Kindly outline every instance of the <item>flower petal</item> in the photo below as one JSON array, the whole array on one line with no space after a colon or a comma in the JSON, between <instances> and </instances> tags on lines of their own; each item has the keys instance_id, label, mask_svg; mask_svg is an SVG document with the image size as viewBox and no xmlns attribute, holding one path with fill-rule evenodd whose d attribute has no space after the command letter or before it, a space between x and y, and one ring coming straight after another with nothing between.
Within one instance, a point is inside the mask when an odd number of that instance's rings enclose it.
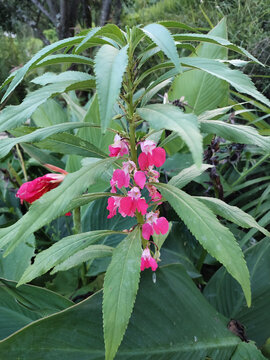
<instances>
[{"instance_id":1,"label":"flower petal","mask_svg":"<svg viewBox=\"0 0 270 360\"><path fill-rule=\"evenodd\" d=\"M144 172L140 171L137 171L134 176L134 180L137 185L142 189L144 188L146 180L146 176L145 176Z\"/></svg>"}]
</instances>

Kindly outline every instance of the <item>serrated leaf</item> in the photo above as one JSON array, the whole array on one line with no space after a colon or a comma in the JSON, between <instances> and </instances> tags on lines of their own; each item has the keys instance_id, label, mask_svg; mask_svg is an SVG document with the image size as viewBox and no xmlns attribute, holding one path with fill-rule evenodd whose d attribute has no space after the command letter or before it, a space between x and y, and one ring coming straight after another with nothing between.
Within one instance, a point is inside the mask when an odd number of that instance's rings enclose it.
<instances>
[{"instance_id":1,"label":"serrated leaf","mask_svg":"<svg viewBox=\"0 0 270 360\"><path fill-rule=\"evenodd\" d=\"M27 62L22 68L18 70L15 76L12 80L6 92L1 101L2 103L17 86L22 80L27 72L29 70L38 62L42 60L45 56L62 48L73 45L77 43L80 43L84 38L84 36L76 36L78 37L73 37L61 40L49 45L42 49Z\"/></svg>"},{"instance_id":2,"label":"serrated leaf","mask_svg":"<svg viewBox=\"0 0 270 360\"><path fill-rule=\"evenodd\" d=\"M2 140L0 144L0 158L4 157L10 151L12 147L19 143L38 142L52 136L52 135L78 128L91 126L91 124L75 122L71 123L65 123L59 124L36 130L31 132L26 135L20 136L16 138L7 138ZM62 146L69 146L71 151L72 146L76 148L77 152L81 151L81 155L91 157L91 156L104 158L106 155L92 144L88 143L81 139L69 134L65 134L62 136L55 136L51 139L56 141L58 138L61 142ZM59 150L59 147L55 149L49 149L53 151ZM26 131L29 131L29 128L26 128ZM34 129L31 127L30 131ZM46 148L46 145L43 147Z\"/></svg>"},{"instance_id":3,"label":"serrated leaf","mask_svg":"<svg viewBox=\"0 0 270 360\"><path fill-rule=\"evenodd\" d=\"M49 98L44 104L40 105L37 109L32 115L32 119L37 127L43 127L50 126L66 122L68 122L68 117L66 112L63 108L58 102L53 99Z\"/></svg>"},{"instance_id":4,"label":"serrated leaf","mask_svg":"<svg viewBox=\"0 0 270 360\"><path fill-rule=\"evenodd\" d=\"M41 150L34 146L29 144L21 144L21 146L26 153L31 157L37 161L41 164L45 164L48 163L59 167L63 169L65 166L64 162L60 160L56 157L50 154L46 151Z\"/></svg>"},{"instance_id":5,"label":"serrated leaf","mask_svg":"<svg viewBox=\"0 0 270 360\"><path fill-rule=\"evenodd\" d=\"M184 72L177 77L176 77L168 93L170 100L180 99L183 95L189 106L185 108L187 112L192 112L198 115L207 110L214 109L219 106L227 105L228 99L228 85L225 81L206 73L204 70L192 69ZM227 48L209 43L200 43L196 50L196 55L192 54L191 56L197 56L202 58L219 59L227 59ZM224 19L216 25L209 33L209 35L217 35L223 38L227 38L227 33L226 22Z\"/></svg>"},{"instance_id":6,"label":"serrated leaf","mask_svg":"<svg viewBox=\"0 0 270 360\"><path fill-rule=\"evenodd\" d=\"M51 273L52 274L53 274L59 271L65 271L78 265L79 265L84 262L98 258L102 258L112 256L114 248L106 245L91 245L79 251L72 255L67 259L56 266L55 267Z\"/></svg>"},{"instance_id":7,"label":"serrated leaf","mask_svg":"<svg viewBox=\"0 0 270 360\"><path fill-rule=\"evenodd\" d=\"M116 232L110 231L103 230L99 231L95 231L74 235L69 236L62 239L57 242L47 249L39 253L36 257L34 263L27 268L18 282L18 286L30 281L39 276L49 271L49 270L65 261L78 252L97 242L104 237L114 234Z\"/></svg>"},{"instance_id":8,"label":"serrated leaf","mask_svg":"<svg viewBox=\"0 0 270 360\"><path fill-rule=\"evenodd\" d=\"M260 147L268 152L270 151L270 137L259 135L258 131L254 128L246 125L242 125L232 124L217 120L213 121L209 120L202 120L198 122L200 123L201 131L206 133L215 134L228 140L238 143L256 145Z\"/></svg>"},{"instance_id":9,"label":"serrated leaf","mask_svg":"<svg viewBox=\"0 0 270 360\"><path fill-rule=\"evenodd\" d=\"M187 58L181 58L181 63L186 66L199 69L204 71L226 81L234 87L238 92L250 95L270 107L270 101L262 94L258 91L254 85L249 77L238 70L231 70L226 64L222 63L217 60L193 57Z\"/></svg>"},{"instance_id":10,"label":"serrated leaf","mask_svg":"<svg viewBox=\"0 0 270 360\"><path fill-rule=\"evenodd\" d=\"M105 276L104 285L103 308L104 339L105 343L105 356L106 360L113 360L125 333L131 315L139 285L140 273L140 261L142 252L141 245L141 230L137 227L115 248L112 259Z\"/></svg>"},{"instance_id":11,"label":"serrated leaf","mask_svg":"<svg viewBox=\"0 0 270 360\"><path fill-rule=\"evenodd\" d=\"M154 105L150 105L144 108L137 109L138 114L145 120L148 121L152 128L158 130L163 129L167 129L176 132L185 142L189 148L192 154L195 164L200 168L202 161L202 137L199 130L198 125L197 116L190 114L186 114L176 107L172 105L166 105L156 104Z\"/></svg>"},{"instance_id":12,"label":"serrated leaf","mask_svg":"<svg viewBox=\"0 0 270 360\"><path fill-rule=\"evenodd\" d=\"M217 220L215 216L209 208L193 197L171 185L158 183L160 184L155 184L161 193L171 205L179 216L184 222L191 232L206 250L214 257L225 266L227 270L239 283L243 289L248 307L251 303L251 292L250 287L249 274L246 263L244 259L242 251L232 233Z\"/></svg>"},{"instance_id":13,"label":"serrated leaf","mask_svg":"<svg viewBox=\"0 0 270 360\"><path fill-rule=\"evenodd\" d=\"M214 44L220 45L246 56L257 63L263 66L263 64L259 61L247 51L241 47L237 46L238 45L233 44L229 41L228 40L218 36L214 36L207 34L194 34L188 33L190 34L177 34L173 35L174 39L178 41L199 41L208 42Z\"/></svg>"},{"instance_id":14,"label":"serrated leaf","mask_svg":"<svg viewBox=\"0 0 270 360\"><path fill-rule=\"evenodd\" d=\"M236 206L232 206L227 204L223 201L219 199L208 197L202 197L198 196L195 198L203 203L208 207L216 214L242 227L246 228L250 228L252 227L257 229L263 233L266 236L270 237L270 233L256 222L256 221L253 217Z\"/></svg>"},{"instance_id":15,"label":"serrated leaf","mask_svg":"<svg viewBox=\"0 0 270 360\"><path fill-rule=\"evenodd\" d=\"M128 54L127 56L128 44L120 50L108 45L103 45L99 50L95 58L95 67L96 83L99 105L99 109L101 121L101 125L103 133L105 133L107 127L112 118L113 110L115 104L119 96L120 91L123 77L125 71L128 63Z\"/></svg>"},{"instance_id":16,"label":"serrated leaf","mask_svg":"<svg viewBox=\"0 0 270 360\"><path fill-rule=\"evenodd\" d=\"M70 54L58 54L56 55L50 55L46 57L37 63L34 67L35 68L56 64L65 63L77 63L86 64L91 66L95 65L94 64L93 60L87 57L78 55Z\"/></svg>"},{"instance_id":17,"label":"serrated leaf","mask_svg":"<svg viewBox=\"0 0 270 360\"><path fill-rule=\"evenodd\" d=\"M200 169L198 169L198 167L193 165L181 171L176 175L172 177L168 183L168 184L176 187L180 189L182 188L190 182L202 174L203 172L212 167L212 165L204 164L203 163Z\"/></svg>"},{"instance_id":18,"label":"serrated leaf","mask_svg":"<svg viewBox=\"0 0 270 360\"><path fill-rule=\"evenodd\" d=\"M231 360L267 360L267 358L263 356L263 355L260 350L256 347L254 343L250 342L249 343L243 342L241 342L237 347L237 348L232 357L231 356Z\"/></svg>"},{"instance_id":19,"label":"serrated leaf","mask_svg":"<svg viewBox=\"0 0 270 360\"><path fill-rule=\"evenodd\" d=\"M67 81L73 81L80 82L89 81L93 86L94 82L94 78L93 76L83 72L77 71L67 71L57 74L56 74L52 72L47 72L37 77L30 81L36 84L44 86L49 84L60 83Z\"/></svg>"},{"instance_id":20,"label":"serrated leaf","mask_svg":"<svg viewBox=\"0 0 270 360\"><path fill-rule=\"evenodd\" d=\"M82 167L79 171L66 175L63 183L56 188L45 194L39 199L34 202L27 213L17 222L9 227L0 229L0 246L2 247L7 244L9 245L5 253L8 254L18 243L23 241L28 238L29 235L51 221L58 216L63 214L68 211L68 207L72 200L85 191L92 185L99 183L103 177L105 172L110 168L113 162L112 159L107 159Z\"/></svg>"},{"instance_id":21,"label":"serrated leaf","mask_svg":"<svg viewBox=\"0 0 270 360\"><path fill-rule=\"evenodd\" d=\"M159 24L150 24L145 27L141 29L165 54L174 64L176 68L179 72L181 71L180 60L177 51L175 43L171 34L169 30L165 27Z\"/></svg>"}]
</instances>

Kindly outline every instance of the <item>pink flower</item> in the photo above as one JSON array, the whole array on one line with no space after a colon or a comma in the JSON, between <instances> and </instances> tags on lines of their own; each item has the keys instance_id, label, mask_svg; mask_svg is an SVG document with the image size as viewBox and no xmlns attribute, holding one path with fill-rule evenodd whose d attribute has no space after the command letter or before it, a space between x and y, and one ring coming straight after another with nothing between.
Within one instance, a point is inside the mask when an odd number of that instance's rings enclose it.
<instances>
[{"instance_id":1,"label":"pink flower","mask_svg":"<svg viewBox=\"0 0 270 360\"><path fill-rule=\"evenodd\" d=\"M119 213L121 210L121 213L124 217L123 213L125 216L129 216L133 217L135 214L136 210L142 214L143 215L145 215L147 211L148 206L145 200L146 199L141 199L141 195L140 191L137 187L133 187L128 193L128 196L126 197L121 198L119 209Z\"/></svg>"},{"instance_id":2,"label":"pink flower","mask_svg":"<svg viewBox=\"0 0 270 360\"><path fill-rule=\"evenodd\" d=\"M151 185L146 185L147 190L148 189L150 197L153 202L156 202L161 201L162 197L162 196L159 192L155 186ZM159 205L163 202L161 202L157 205Z\"/></svg>"},{"instance_id":3,"label":"pink flower","mask_svg":"<svg viewBox=\"0 0 270 360\"><path fill-rule=\"evenodd\" d=\"M44 194L60 185L60 184L64 179L66 174L69 174L65 170L49 164L45 164L46 167L54 171L60 172L60 174L49 173L41 177L39 177L31 181L24 183L19 189L16 195L16 197L20 198L22 204L24 199L27 203L32 203L38 199Z\"/></svg>"},{"instance_id":4,"label":"pink flower","mask_svg":"<svg viewBox=\"0 0 270 360\"><path fill-rule=\"evenodd\" d=\"M158 217L159 213L158 211L156 212L149 212L146 216L146 222L142 227L142 235L144 239L149 240L150 236L152 236L155 232L158 236L161 232L163 235L167 233L169 229L169 224L166 218L164 217Z\"/></svg>"},{"instance_id":5,"label":"pink flower","mask_svg":"<svg viewBox=\"0 0 270 360\"><path fill-rule=\"evenodd\" d=\"M128 143L124 140L117 134L116 134L114 138L114 144L110 145L109 144L109 149L110 153L109 156L112 157L121 157L129 153L129 148Z\"/></svg>"},{"instance_id":6,"label":"pink flower","mask_svg":"<svg viewBox=\"0 0 270 360\"><path fill-rule=\"evenodd\" d=\"M140 171L136 171L134 175L134 180L137 185L142 189L144 188L146 180L146 176L145 176L144 172Z\"/></svg>"},{"instance_id":7,"label":"pink flower","mask_svg":"<svg viewBox=\"0 0 270 360\"><path fill-rule=\"evenodd\" d=\"M129 174L124 171L120 169L116 169L113 173L112 179L111 179L110 183L112 187L111 193L116 193L116 185L119 189L122 188L123 186L125 187L129 187L130 178Z\"/></svg>"},{"instance_id":8,"label":"pink flower","mask_svg":"<svg viewBox=\"0 0 270 360\"><path fill-rule=\"evenodd\" d=\"M109 211L109 215L106 217L109 219L116 215L117 211L118 207L119 209L121 197L115 196L108 198L108 204L107 208Z\"/></svg>"},{"instance_id":9,"label":"pink flower","mask_svg":"<svg viewBox=\"0 0 270 360\"><path fill-rule=\"evenodd\" d=\"M146 247L143 252L141 258L141 264L140 268L142 272L144 269L151 268L153 272L154 271L157 269L158 265L156 261L151 255L150 251L148 247Z\"/></svg>"},{"instance_id":10,"label":"pink flower","mask_svg":"<svg viewBox=\"0 0 270 360\"><path fill-rule=\"evenodd\" d=\"M156 143L150 140L144 140L146 141L140 143L142 153L139 155L138 160L141 170L145 170L154 165L154 166L159 167L163 165L166 159L166 153L164 149L159 147L156 147Z\"/></svg>"}]
</instances>

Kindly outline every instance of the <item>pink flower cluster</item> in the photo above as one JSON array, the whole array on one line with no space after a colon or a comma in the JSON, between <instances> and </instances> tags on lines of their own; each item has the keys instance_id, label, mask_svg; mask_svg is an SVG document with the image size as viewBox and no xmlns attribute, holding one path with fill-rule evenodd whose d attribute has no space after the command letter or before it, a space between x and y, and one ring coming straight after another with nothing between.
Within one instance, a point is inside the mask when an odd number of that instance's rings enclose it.
<instances>
[{"instance_id":1,"label":"pink flower cluster","mask_svg":"<svg viewBox=\"0 0 270 360\"><path fill-rule=\"evenodd\" d=\"M169 227L169 223L165 217L159 217L159 211L146 211L162 203L162 196L157 189L152 183L157 183L160 175L158 171L154 170L154 166L159 167L163 165L166 159L166 153L164 149L160 147L156 147L156 143L151 140L146 140L139 143L141 148L141 152L138 158L139 170L132 160L123 161L121 169L114 170L112 178L110 182L111 186L111 193L116 194L118 189L124 188L128 190L125 196L114 195L108 198L108 204L107 208L109 211L108 219L116 215L117 211L124 217L128 216L133 217L137 214L141 214L145 220L142 226L142 235L145 240L149 240L154 233L159 234L167 234ZM114 139L114 144L109 145L110 157L122 157L129 154L129 144L127 140L123 139L117 134ZM141 270L151 267L154 272L158 266L156 261L151 255L148 244L143 252L141 259ZM150 199L149 203L142 197L141 190L145 188L148 190Z\"/></svg>"}]
</instances>

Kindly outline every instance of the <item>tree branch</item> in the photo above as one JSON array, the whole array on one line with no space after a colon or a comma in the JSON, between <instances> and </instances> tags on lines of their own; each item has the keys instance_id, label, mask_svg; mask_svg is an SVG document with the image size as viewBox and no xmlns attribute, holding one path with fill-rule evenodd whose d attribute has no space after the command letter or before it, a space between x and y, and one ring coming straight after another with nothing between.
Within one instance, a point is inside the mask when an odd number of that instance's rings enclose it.
<instances>
[{"instance_id":1,"label":"tree branch","mask_svg":"<svg viewBox=\"0 0 270 360\"><path fill-rule=\"evenodd\" d=\"M57 21L56 17L52 16L53 15L49 13L38 0L31 0L31 1L45 16L52 22L54 26L57 26Z\"/></svg>"},{"instance_id":2,"label":"tree branch","mask_svg":"<svg viewBox=\"0 0 270 360\"><path fill-rule=\"evenodd\" d=\"M109 17L111 5L111 0L103 0L102 3L102 7L100 21L100 26L104 26L107 21Z\"/></svg>"}]
</instances>

